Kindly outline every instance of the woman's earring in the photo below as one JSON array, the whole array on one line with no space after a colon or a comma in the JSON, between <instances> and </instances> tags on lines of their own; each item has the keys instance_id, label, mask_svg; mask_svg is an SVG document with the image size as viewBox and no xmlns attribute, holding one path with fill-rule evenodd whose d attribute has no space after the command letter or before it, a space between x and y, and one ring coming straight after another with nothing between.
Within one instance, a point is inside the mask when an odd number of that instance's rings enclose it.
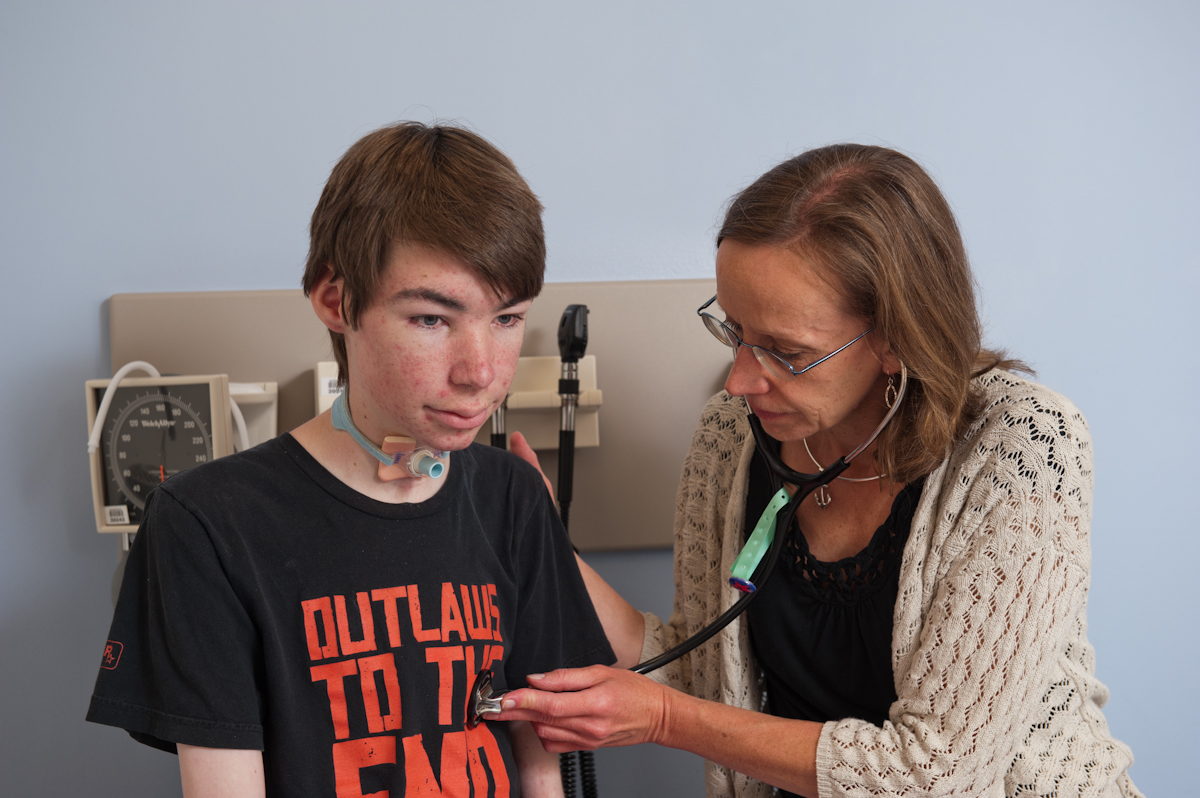
<instances>
[{"instance_id":1,"label":"woman's earring","mask_svg":"<svg viewBox=\"0 0 1200 798\"><path fill-rule=\"evenodd\" d=\"M888 384L885 390L885 404L888 409L892 408L897 398L897 391L894 384L895 376L893 373L889 378Z\"/></svg>"}]
</instances>

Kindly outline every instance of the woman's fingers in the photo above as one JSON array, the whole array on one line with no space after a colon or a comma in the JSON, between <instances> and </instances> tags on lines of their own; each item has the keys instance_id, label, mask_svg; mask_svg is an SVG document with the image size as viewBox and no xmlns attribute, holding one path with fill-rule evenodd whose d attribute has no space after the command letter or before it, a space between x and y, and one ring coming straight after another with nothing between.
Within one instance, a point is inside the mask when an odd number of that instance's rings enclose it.
<instances>
[{"instance_id":1,"label":"woman's fingers","mask_svg":"<svg viewBox=\"0 0 1200 798\"><path fill-rule=\"evenodd\" d=\"M595 685L604 680L614 669L600 664L583 668L563 668L543 674L531 674L526 678L531 688L541 691L558 692L582 690Z\"/></svg>"},{"instance_id":2,"label":"woman's fingers","mask_svg":"<svg viewBox=\"0 0 1200 798\"><path fill-rule=\"evenodd\" d=\"M579 669L561 669L544 674L532 674L527 677L530 687L514 690L503 698L501 720L526 720L551 722L555 719L579 716L603 708L593 705L599 698L595 695L585 695L581 692L600 684L611 669L604 666L593 666Z\"/></svg>"},{"instance_id":3,"label":"woman's fingers","mask_svg":"<svg viewBox=\"0 0 1200 798\"><path fill-rule=\"evenodd\" d=\"M653 742L661 736L666 713L667 689L636 673L601 666L587 668L558 670L529 680L535 687L516 690L504 697L504 710L496 720L530 720L549 751L562 751Z\"/></svg>"},{"instance_id":4,"label":"woman's fingers","mask_svg":"<svg viewBox=\"0 0 1200 798\"><path fill-rule=\"evenodd\" d=\"M511 451L519 457L534 466L542 476L547 489L551 496L552 502L554 497L554 491L548 478L540 465L537 455L520 432L513 432L510 437L510 443Z\"/></svg>"},{"instance_id":5,"label":"woman's fingers","mask_svg":"<svg viewBox=\"0 0 1200 798\"><path fill-rule=\"evenodd\" d=\"M582 750L595 750L597 746L593 744L590 745L577 734L553 725L538 723L530 723L531 727L538 737L544 749L548 752L556 754Z\"/></svg>"}]
</instances>

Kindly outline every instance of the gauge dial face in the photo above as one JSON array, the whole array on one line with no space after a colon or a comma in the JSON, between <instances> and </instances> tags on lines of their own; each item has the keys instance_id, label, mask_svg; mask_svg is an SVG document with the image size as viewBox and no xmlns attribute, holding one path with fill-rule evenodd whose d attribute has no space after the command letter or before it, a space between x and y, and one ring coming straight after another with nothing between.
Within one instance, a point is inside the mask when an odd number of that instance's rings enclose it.
<instances>
[{"instance_id":1,"label":"gauge dial face","mask_svg":"<svg viewBox=\"0 0 1200 798\"><path fill-rule=\"evenodd\" d=\"M118 388L113 397L101 442L105 469L105 506L125 504L131 524L139 524L149 491L174 474L213 459L213 447L209 387L206 383L185 385Z\"/></svg>"}]
</instances>

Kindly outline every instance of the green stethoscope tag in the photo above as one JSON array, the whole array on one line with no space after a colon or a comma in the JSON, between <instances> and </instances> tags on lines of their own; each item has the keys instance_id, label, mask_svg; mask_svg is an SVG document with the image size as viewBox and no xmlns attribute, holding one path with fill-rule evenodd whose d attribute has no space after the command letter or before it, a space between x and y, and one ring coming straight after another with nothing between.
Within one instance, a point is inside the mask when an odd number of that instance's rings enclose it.
<instances>
[{"instance_id":1,"label":"green stethoscope tag","mask_svg":"<svg viewBox=\"0 0 1200 798\"><path fill-rule=\"evenodd\" d=\"M750 579L773 542L778 514L788 503L790 498L785 488L780 488L767 505L760 517L751 535L731 569L730 585L743 592L752 593L757 589Z\"/></svg>"}]
</instances>

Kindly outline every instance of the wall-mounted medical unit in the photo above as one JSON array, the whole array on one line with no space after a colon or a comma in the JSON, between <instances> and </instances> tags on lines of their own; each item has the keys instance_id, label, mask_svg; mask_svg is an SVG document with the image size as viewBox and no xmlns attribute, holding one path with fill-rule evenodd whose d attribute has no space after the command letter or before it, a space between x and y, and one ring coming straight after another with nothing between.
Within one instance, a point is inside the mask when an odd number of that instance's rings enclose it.
<instances>
[{"instance_id":1,"label":"wall-mounted medical unit","mask_svg":"<svg viewBox=\"0 0 1200 798\"><path fill-rule=\"evenodd\" d=\"M522 431L538 450L544 470L554 480L557 470L559 355L556 335L563 309L574 302L588 305L590 330L587 354L581 359L571 536L582 550L670 547L677 480L683 460L704 402L721 387L729 366L729 350L712 341L694 311L715 293L715 280L700 280L547 284L528 314L522 360L510 394L505 431ZM116 294L107 303L113 372L132 360L151 361L163 374L226 375L230 383L268 381L278 385L273 406L279 432L289 431L315 415L321 406L321 363L332 360L328 334L300 290ZM250 427L255 401L236 399ZM324 371L324 386L336 392L336 370ZM108 505L103 497L97 511L98 528ZM491 430L485 423L477 440L488 443Z\"/></svg>"}]
</instances>

